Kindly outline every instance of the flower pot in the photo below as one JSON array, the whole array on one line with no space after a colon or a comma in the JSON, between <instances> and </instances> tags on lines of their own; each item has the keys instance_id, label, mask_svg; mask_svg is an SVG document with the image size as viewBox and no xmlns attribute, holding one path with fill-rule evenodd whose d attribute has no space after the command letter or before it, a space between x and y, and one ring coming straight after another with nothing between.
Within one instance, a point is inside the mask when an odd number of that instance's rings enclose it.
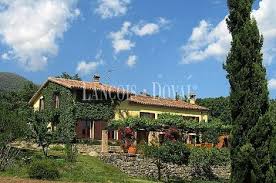
<instances>
[{"instance_id":1,"label":"flower pot","mask_svg":"<svg viewBox=\"0 0 276 183\"><path fill-rule=\"evenodd\" d=\"M128 153L131 154L136 154L137 150L137 148L133 146L130 146L128 149Z\"/></svg>"}]
</instances>

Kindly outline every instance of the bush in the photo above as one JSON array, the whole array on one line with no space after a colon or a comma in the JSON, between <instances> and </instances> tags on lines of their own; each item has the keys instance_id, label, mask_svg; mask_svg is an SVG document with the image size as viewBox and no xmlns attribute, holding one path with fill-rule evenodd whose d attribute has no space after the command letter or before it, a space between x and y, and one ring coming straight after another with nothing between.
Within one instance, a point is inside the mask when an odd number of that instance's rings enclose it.
<instances>
[{"instance_id":1,"label":"bush","mask_svg":"<svg viewBox=\"0 0 276 183\"><path fill-rule=\"evenodd\" d=\"M49 160L40 160L32 162L29 168L28 173L29 177L35 179L51 180L55 180L59 178L60 176L59 172L57 168L54 163Z\"/></svg>"},{"instance_id":2,"label":"bush","mask_svg":"<svg viewBox=\"0 0 276 183\"><path fill-rule=\"evenodd\" d=\"M0 171L3 171L10 166L14 164L15 160L18 158L19 154L20 153L18 149L14 148L10 147L12 146L4 145L0 145Z\"/></svg>"},{"instance_id":3,"label":"bush","mask_svg":"<svg viewBox=\"0 0 276 183\"><path fill-rule=\"evenodd\" d=\"M101 141L99 140L84 139L79 139L75 142L82 144L89 145L101 145Z\"/></svg>"},{"instance_id":4,"label":"bush","mask_svg":"<svg viewBox=\"0 0 276 183\"><path fill-rule=\"evenodd\" d=\"M191 149L191 154L189 158L189 164L193 166L194 169L193 176L197 178L204 179L211 179L215 178L215 174L214 176L211 166L224 166L230 164L230 153L228 149L221 149L213 148L209 149L205 148L195 147Z\"/></svg>"},{"instance_id":5,"label":"bush","mask_svg":"<svg viewBox=\"0 0 276 183\"><path fill-rule=\"evenodd\" d=\"M144 155L148 157L160 159L162 162L167 163L171 163L180 165L189 163L188 162L189 157L190 153L190 150L184 143L180 142L176 142L166 141L165 143L159 146L153 146L145 145L143 151L144 149Z\"/></svg>"},{"instance_id":6,"label":"bush","mask_svg":"<svg viewBox=\"0 0 276 183\"><path fill-rule=\"evenodd\" d=\"M230 150L226 148L219 149L215 148L212 148L211 151L211 159L212 163L210 163L214 166L225 166L230 165L231 160L230 157Z\"/></svg>"},{"instance_id":7,"label":"bush","mask_svg":"<svg viewBox=\"0 0 276 183\"><path fill-rule=\"evenodd\" d=\"M159 146L154 146L144 145L143 150L145 156L151 158L153 158L158 170L158 180L161 180L161 170L163 167L163 163L171 163L180 165L187 164L188 162L189 157L190 153L190 149L183 143L178 141L176 142L166 141L165 143Z\"/></svg>"},{"instance_id":8,"label":"bush","mask_svg":"<svg viewBox=\"0 0 276 183\"><path fill-rule=\"evenodd\" d=\"M56 151L64 151L64 147L60 145L56 145L52 147L49 149Z\"/></svg>"},{"instance_id":9,"label":"bush","mask_svg":"<svg viewBox=\"0 0 276 183\"><path fill-rule=\"evenodd\" d=\"M78 152L77 148L75 144L73 144L67 143L69 144L65 144L65 149L66 159L68 162L72 162L72 163L77 161Z\"/></svg>"}]
</instances>

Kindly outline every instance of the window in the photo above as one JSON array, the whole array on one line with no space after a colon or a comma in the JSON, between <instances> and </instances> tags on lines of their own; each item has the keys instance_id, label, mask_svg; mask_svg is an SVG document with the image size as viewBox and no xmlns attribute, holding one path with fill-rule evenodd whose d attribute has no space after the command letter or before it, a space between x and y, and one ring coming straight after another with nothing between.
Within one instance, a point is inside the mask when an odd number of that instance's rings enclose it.
<instances>
[{"instance_id":1,"label":"window","mask_svg":"<svg viewBox=\"0 0 276 183\"><path fill-rule=\"evenodd\" d=\"M44 109L44 98L40 98L39 103L39 111L45 110Z\"/></svg>"},{"instance_id":2,"label":"window","mask_svg":"<svg viewBox=\"0 0 276 183\"><path fill-rule=\"evenodd\" d=\"M200 138L197 134L193 133L189 133L188 135L187 144L194 144L192 145L200 144Z\"/></svg>"},{"instance_id":3,"label":"window","mask_svg":"<svg viewBox=\"0 0 276 183\"><path fill-rule=\"evenodd\" d=\"M60 106L59 94L54 94L54 104L55 108L59 108Z\"/></svg>"},{"instance_id":4,"label":"window","mask_svg":"<svg viewBox=\"0 0 276 183\"><path fill-rule=\"evenodd\" d=\"M118 130L109 130L108 132L108 136L109 140L118 140Z\"/></svg>"},{"instance_id":5,"label":"window","mask_svg":"<svg viewBox=\"0 0 276 183\"><path fill-rule=\"evenodd\" d=\"M51 125L52 131L55 131L57 127L57 126L59 123L59 116L57 115L56 114L53 118L53 122L52 120Z\"/></svg>"},{"instance_id":6,"label":"window","mask_svg":"<svg viewBox=\"0 0 276 183\"><path fill-rule=\"evenodd\" d=\"M155 114L154 113L140 112L140 118L146 118L155 119Z\"/></svg>"},{"instance_id":7,"label":"window","mask_svg":"<svg viewBox=\"0 0 276 183\"><path fill-rule=\"evenodd\" d=\"M193 120L200 122L199 121L199 117L187 116L183 116L183 119L188 121Z\"/></svg>"}]
</instances>

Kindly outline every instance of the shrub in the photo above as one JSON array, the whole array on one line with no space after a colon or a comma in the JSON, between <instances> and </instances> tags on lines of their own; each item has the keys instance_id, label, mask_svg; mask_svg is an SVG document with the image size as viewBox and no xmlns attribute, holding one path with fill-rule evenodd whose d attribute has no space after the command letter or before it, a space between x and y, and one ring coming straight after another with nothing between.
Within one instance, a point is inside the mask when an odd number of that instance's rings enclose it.
<instances>
[{"instance_id":1,"label":"shrub","mask_svg":"<svg viewBox=\"0 0 276 183\"><path fill-rule=\"evenodd\" d=\"M223 166L230 165L230 160L231 162L230 155L230 150L226 148L218 149L216 148L212 148L211 151L211 161L212 161L211 165L216 166Z\"/></svg>"},{"instance_id":2,"label":"shrub","mask_svg":"<svg viewBox=\"0 0 276 183\"><path fill-rule=\"evenodd\" d=\"M75 144L73 144L67 143L69 144L65 144L65 148L66 160L69 162L76 162L78 154L78 152L77 148Z\"/></svg>"},{"instance_id":3,"label":"shrub","mask_svg":"<svg viewBox=\"0 0 276 183\"><path fill-rule=\"evenodd\" d=\"M0 145L0 171L3 171L10 166L13 165L16 159L17 158L18 158L20 152L19 151L19 150L8 145Z\"/></svg>"},{"instance_id":4,"label":"shrub","mask_svg":"<svg viewBox=\"0 0 276 183\"><path fill-rule=\"evenodd\" d=\"M152 158L156 161L154 161L158 169L158 180L162 179L161 178L161 170L163 166L162 164L165 163L171 163L180 165L187 164L188 162L189 157L190 153L190 149L184 144L181 142L176 142L166 141L165 143L159 146L154 146L144 145L143 152L144 150L144 155L147 157Z\"/></svg>"},{"instance_id":5,"label":"shrub","mask_svg":"<svg viewBox=\"0 0 276 183\"><path fill-rule=\"evenodd\" d=\"M213 148L209 149L205 148L195 147L191 149L191 154L189 158L189 164L193 166L194 170L193 171L193 176L197 178L204 179L211 179L215 178L215 174L214 176L211 166L221 166L230 164L230 153L228 149L221 149Z\"/></svg>"},{"instance_id":6,"label":"shrub","mask_svg":"<svg viewBox=\"0 0 276 183\"><path fill-rule=\"evenodd\" d=\"M56 145L52 147L49 149L56 151L64 151L64 147L60 145Z\"/></svg>"},{"instance_id":7,"label":"shrub","mask_svg":"<svg viewBox=\"0 0 276 183\"><path fill-rule=\"evenodd\" d=\"M99 140L84 139L77 139L77 141L76 142L81 144L90 145L101 145L101 141Z\"/></svg>"},{"instance_id":8,"label":"shrub","mask_svg":"<svg viewBox=\"0 0 276 183\"><path fill-rule=\"evenodd\" d=\"M59 172L57 168L54 163L49 160L39 160L41 161L36 161L32 162L29 168L28 173L29 177L35 179L53 180L55 180L59 178L60 176Z\"/></svg>"}]
</instances>

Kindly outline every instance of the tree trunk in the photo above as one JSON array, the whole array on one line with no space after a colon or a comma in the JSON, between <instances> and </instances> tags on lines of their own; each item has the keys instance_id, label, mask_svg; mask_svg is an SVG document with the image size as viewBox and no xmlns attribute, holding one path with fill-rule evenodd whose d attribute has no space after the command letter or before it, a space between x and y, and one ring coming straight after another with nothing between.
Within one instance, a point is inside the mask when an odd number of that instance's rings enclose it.
<instances>
[{"instance_id":1,"label":"tree trunk","mask_svg":"<svg viewBox=\"0 0 276 183\"><path fill-rule=\"evenodd\" d=\"M44 156L47 157L48 157L48 147L43 145L42 147Z\"/></svg>"}]
</instances>

